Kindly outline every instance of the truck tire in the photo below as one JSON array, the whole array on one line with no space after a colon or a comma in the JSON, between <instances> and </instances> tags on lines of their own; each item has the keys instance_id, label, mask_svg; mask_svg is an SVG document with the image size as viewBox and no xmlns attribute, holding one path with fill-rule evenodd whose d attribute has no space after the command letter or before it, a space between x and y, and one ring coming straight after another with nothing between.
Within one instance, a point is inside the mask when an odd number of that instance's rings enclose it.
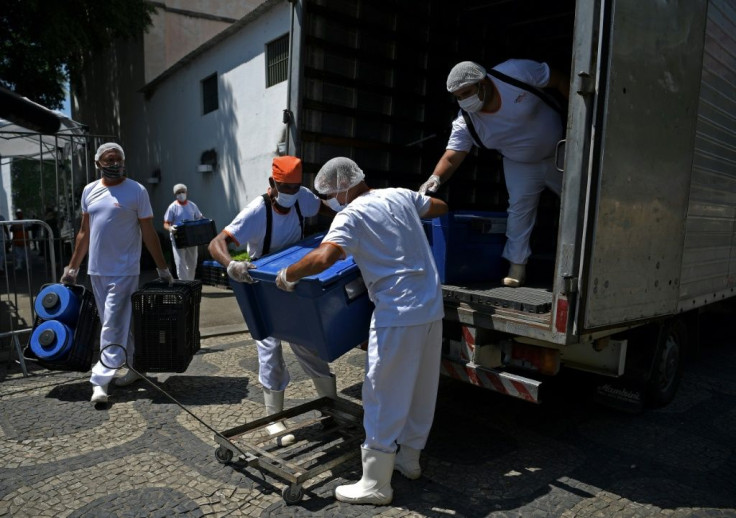
<instances>
[{"instance_id":1,"label":"truck tire","mask_svg":"<svg viewBox=\"0 0 736 518\"><path fill-rule=\"evenodd\" d=\"M646 405L652 407L661 407L672 401L678 389L682 374L683 358L687 345L688 334L686 325L679 319L672 319L663 324L659 333L658 341L653 360L651 374L647 384L646 395Z\"/></svg>"}]
</instances>

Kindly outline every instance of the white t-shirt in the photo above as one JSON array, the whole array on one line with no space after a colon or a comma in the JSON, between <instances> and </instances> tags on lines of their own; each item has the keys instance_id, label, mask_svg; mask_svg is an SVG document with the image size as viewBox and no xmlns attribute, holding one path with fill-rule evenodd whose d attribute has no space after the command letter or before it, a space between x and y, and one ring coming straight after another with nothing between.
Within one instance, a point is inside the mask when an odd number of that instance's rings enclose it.
<instances>
[{"instance_id":1,"label":"white t-shirt","mask_svg":"<svg viewBox=\"0 0 736 518\"><path fill-rule=\"evenodd\" d=\"M288 246L301 239L302 233L295 207L291 207L287 214L281 214L271 207L267 207L261 195L248 204L224 230L233 240L237 246L247 243L247 251L252 259L261 257L266 228L266 210L271 210L273 218L271 234L270 253ZM304 218L311 217L318 213L321 202L310 190L304 187L300 187L297 200L301 214Z\"/></svg>"},{"instance_id":2,"label":"white t-shirt","mask_svg":"<svg viewBox=\"0 0 736 518\"><path fill-rule=\"evenodd\" d=\"M180 225L183 221L192 220L197 220L203 218L202 214L195 203L187 199L183 204L176 200L167 207L164 217L164 222L173 225Z\"/></svg>"},{"instance_id":3,"label":"white t-shirt","mask_svg":"<svg viewBox=\"0 0 736 518\"><path fill-rule=\"evenodd\" d=\"M358 197L336 215L323 241L336 244L348 255L352 255L361 273L375 307L372 324L377 327L383 327L425 324L442 318L444 314L442 294L438 273L420 219L429 210L431 199L414 191L403 188L374 189Z\"/></svg>"},{"instance_id":4,"label":"white t-shirt","mask_svg":"<svg viewBox=\"0 0 736 518\"><path fill-rule=\"evenodd\" d=\"M104 186L101 180L90 183L84 188L81 201L82 212L89 214L89 225L90 229L88 271L89 275L114 276L128 276L139 275L142 238L139 220L154 217L147 190L136 181L127 178L121 183L114 186Z\"/></svg>"},{"instance_id":5,"label":"white t-shirt","mask_svg":"<svg viewBox=\"0 0 736 518\"><path fill-rule=\"evenodd\" d=\"M559 114L534 94L488 75L489 79L495 84L501 99L501 107L494 113L478 112L469 114L479 138L487 148L498 150L505 157L521 163L534 163L554 155L557 142L563 138L563 129ZM542 88L549 83L550 71L547 64L528 60L512 59L498 65L493 69L533 86ZM446 149L469 152L475 144L461 114L452 123L452 132Z\"/></svg>"}]
</instances>

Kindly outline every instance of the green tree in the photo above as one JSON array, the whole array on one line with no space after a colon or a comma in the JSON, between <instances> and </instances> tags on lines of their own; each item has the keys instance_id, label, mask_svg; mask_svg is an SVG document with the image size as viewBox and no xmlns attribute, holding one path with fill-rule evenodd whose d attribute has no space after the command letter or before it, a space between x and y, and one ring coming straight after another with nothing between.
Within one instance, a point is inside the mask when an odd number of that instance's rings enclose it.
<instances>
[{"instance_id":1,"label":"green tree","mask_svg":"<svg viewBox=\"0 0 736 518\"><path fill-rule=\"evenodd\" d=\"M116 39L123 39L140 34L151 24L151 15L156 9L153 4L145 0L3 0L0 16L0 85L5 87L49 108L60 108L66 95L64 87L65 82L79 73L91 52L107 47Z\"/></svg>"}]
</instances>

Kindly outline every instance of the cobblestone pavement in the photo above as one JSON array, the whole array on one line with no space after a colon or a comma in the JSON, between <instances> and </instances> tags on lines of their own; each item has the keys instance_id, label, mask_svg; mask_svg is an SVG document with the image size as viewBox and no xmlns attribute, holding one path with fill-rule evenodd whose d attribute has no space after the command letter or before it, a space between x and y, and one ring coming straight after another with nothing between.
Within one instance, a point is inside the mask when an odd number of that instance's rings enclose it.
<instances>
[{"instance_id":1,"label":"cobblestone pavement","mask_svg":"<svg viewBox=\"0 0 736 518\"><path fill-rule=\"evenodd\" d=\"M16 366L0 366L0 517L44 517L293 516L482 517L486 516L557 517L736 516L736 376L736 335L725 323L703 343L703 351L686 372L677 399L667 407L639 415L623 414L588 401L577 377L567 376L554 384L543 406L535 406L450 380L441 381L435 424L422 459L424 475L414 482L394 474L394 503L388 507L352 506L334 501L334 487L360 476L358 457L306 482L304 500L288 507L280 496L284 481L240 464L220 465L215 456L214 433L145 381L111 391L111 404L102 410L91 407L88 375L36 369L25 379ZM152 380L213 429L223 431L264 416L254 343L245 332L202 339L202 348L184 374L152 374ZM341 397L359 404L365 352L356 349L332 363ZM285 356L293 379L287 391L288 406L304 403L316 397L313 387L288 350Z\"/></svg>"}]
</instances>

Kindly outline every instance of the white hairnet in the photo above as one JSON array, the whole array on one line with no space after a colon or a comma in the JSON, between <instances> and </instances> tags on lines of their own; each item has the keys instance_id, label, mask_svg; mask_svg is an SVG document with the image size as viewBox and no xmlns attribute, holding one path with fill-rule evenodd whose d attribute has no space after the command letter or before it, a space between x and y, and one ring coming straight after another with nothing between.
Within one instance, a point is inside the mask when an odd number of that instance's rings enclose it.
<instances>
[{"instance_id":1,"label":"white hairnet","mask_svg":"<svg viewBox=\"0 0 736 518\"><path fill-rule=\"evenodd\" d=\"M176 184L173 188L173 193L176 194L177 192L178 191L184 189L182 190L187 191L187 186L183 184L179 183L180 184Z\"/></svg>"},{"instance_id":2,"label":"white hairnet","mask_svg":"<svg viewBox=\"0 0 736 518\"><path fill-rule=\"evenodd\" d=\"M336 157L325 163L319 171L315 179L314 184L315 189L321 194L333 194L346 191L350 188L359 184L365 177L364 173L353 160L345 157Z\"/></svg>"},{"instance_id":3,"label":"white hairnet","mask_svg":"<svg viewBox=\"0 0 736 518\"><path fill-rule=\"evenodd\" d=\"M474 84L479 82L485 78L487 74L485 69L476 63L471 61L464 61L455 65L451 70L447 79L447 88L448 92L452 93L466 86Z\"/></svg>"},{"instance_id":4,"label":"white hairnet","mask_svg":"<svg viewBox=\"0 0 736 518\"><path fill-rule=\"evenodd\" d=\"M125 154L122 147L118 144L113 142L107 142L109 143L104 143L98 147L94 158L95 162L99 161L99 160L104 153L110 150L115 149L119 151L124 161L125 158Z\"/></svg>"}]
</instances>

